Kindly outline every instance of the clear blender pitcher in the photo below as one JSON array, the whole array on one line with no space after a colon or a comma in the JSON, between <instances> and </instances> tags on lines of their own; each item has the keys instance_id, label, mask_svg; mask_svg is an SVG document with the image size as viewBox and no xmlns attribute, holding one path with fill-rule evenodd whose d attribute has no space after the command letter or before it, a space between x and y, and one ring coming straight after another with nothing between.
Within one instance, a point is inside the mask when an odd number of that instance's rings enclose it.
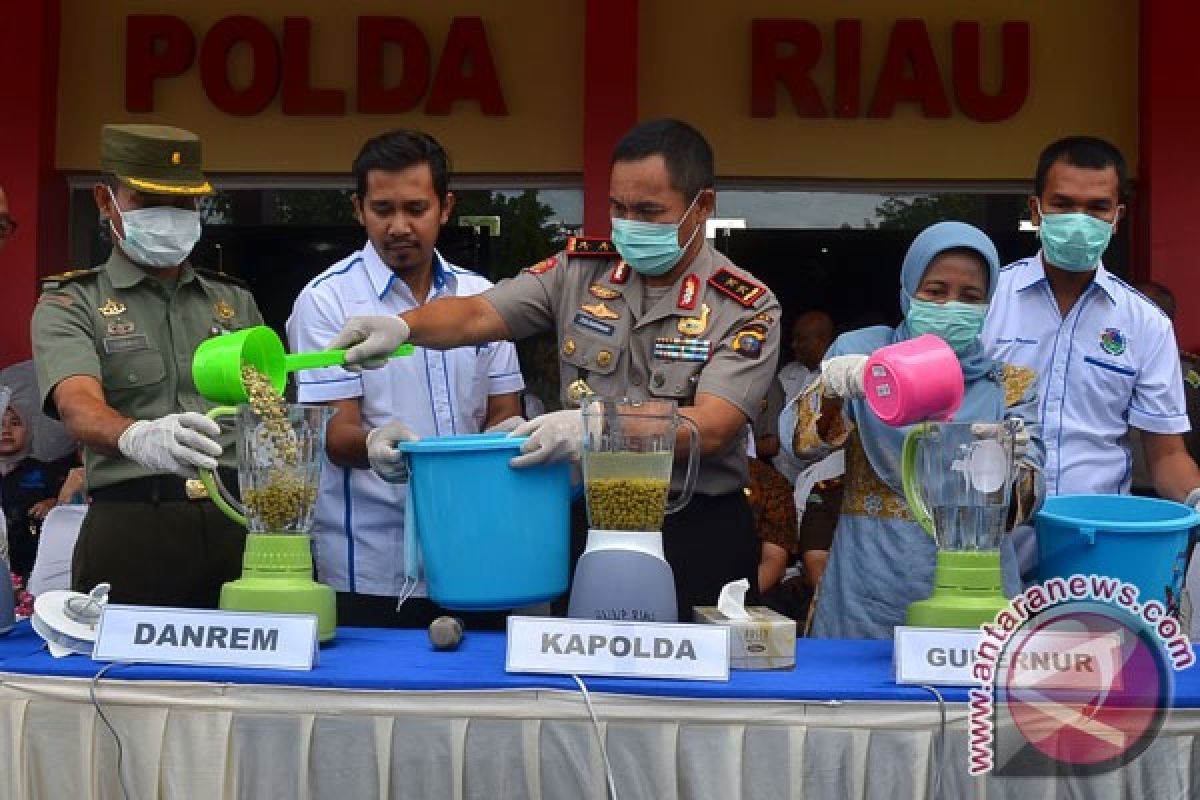
<instances>
[{"instance_id":1,"label":"clear blender pitcher","mask_svg":"<svg viewBox=\"0 0 1200 800\"><path fill-rule=\"evenodd\" d=\"M207 414L215 419L234 418L239 485L242 502L238 502L221 483L218 473L200 470L210 498L226 515L248 528L242 577L221 587L220 607L224 609L315 614L320 641L332 640L336 626L335 595L329 587L314 581L310 533L319 484L326 424L333 411L326 406L280 403L260 414L248 405L216 407Z\"/></svg>"},{"instance_id":2,"label":"clear blender pitcher","mask_svg":"<svg viewBox=\"0 0 1200 800\"><path fill-rule=\"evenodd\" d=\"M218 494L213 498L227 515L246 526L251 533L308 533L311 528L319 484L326 423L333 412L330 408L318 405L284 404L277 415L263 416L244 403L235 409L220 407L209 414L216 418L234 416L239 486L243 502L239 503L218 483Z\"/></svg>"},{"instance_id":3,"label":"clear blender pitcher","mask_svg":"<svg viewBox=\"0 0 1200 800\"><path fill-rule=\"evenodd\" d=\"M591 397L582 409L584 427L582 461L589 525L586 551L576 565L568 613L572 618L672 622L678 618L674 576L663 555L662 530L665 515L683 508L690 499L695 485L700 454L699 431L691 420L679 414L674 401L652 400L640 401ZM681 424L689 431L689 458L678 496L669 502L676 440Z\"/></svg>"},{"instance_id":4,"label":"clear blender pitcher","mask_svg":"<svg viewBox=\"0 0 1200 800\"><path fill-rule=\"evenodd\" d=\"M911 604L907 613L910 625L941 627L975 627L991 619L1008 602L1002 591L1000 545L1007 528L1014 474L1014 442L1021 423L1007 419L997 424L948 423L925 423L914 426L905 439L902 460L902 482L908 506L916 521L934 538L938 548L934 590L930 598Z\"/></svg>"},{"instance_id":5,"label":"clear blender pitcher","mask_svg":"<svg viewBox=\"0 0 1200 800\"><path fill-rule=\"evenodd\" d=\"M636 401L592 397L583 406L584 435L582 460L589 525L594 530L633 531L661 531L665 515L680 510L690 500L696 480L699 456L699 434L694 422L678 413L675 402L659 400ZM682 424L689 432L689 457L680 495L668 503L674 465L674 450L678 431Z\"/></svg>"}]
</instances>

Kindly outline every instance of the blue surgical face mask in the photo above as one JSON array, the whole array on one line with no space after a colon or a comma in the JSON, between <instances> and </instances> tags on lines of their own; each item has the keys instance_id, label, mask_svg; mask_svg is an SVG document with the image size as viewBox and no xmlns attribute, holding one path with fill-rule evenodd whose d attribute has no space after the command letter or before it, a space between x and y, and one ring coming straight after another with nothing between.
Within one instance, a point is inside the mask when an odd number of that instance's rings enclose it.
<instances>
[{"instance_id":1,"label":"blue surgical face mask","mask_svg":"<svg viewBox=\"0 0 1200 800\"><path fill-rule=\"evenodd\" d=\"M114 236L129 259L140 265L158 269L163 269L178 266L186 260L201 236L201 219L199 211L169 206L158 206L135 210L121 211L109 188L114 208L122 223L124 237L118 236L110 219Z\"/></svg>"},{"instance_id":2,"label":"blue surgical face mask","mask_svg":"<svg viewBox=\"0 0 1200 800\"><path fill-rule=\"evenodd\" d=\"M951 301L942 304L911 298L906 316L907 325L913 335L934 334L941 338L960 356L967 352L981 332L989 305Z\"/></svg>"},{"instance_id":3,"label":"blue surgical face mask","mask_svg":"<svg viewBox=\"0 0 1200 800\"><path fill-rule=\"evenodd\" d=\"M699 192L686 210L678 223L654 223L616 218L612 219L612 241L623 259L639 274L650 277L661 276L676 266L702 226L698 224L687 242L681 246L678 242L678 233L680 226L699 198Z\"/></svg>"},{"instance_id":4,"label":"blue surgical face mask","mask_svg":"<svg viewBox=\"0 0 1200 800\"><path fill-rule=\"evenodd\" d=\"M1117 217L1110 223L1085 213L1074 212L1049 214L1042 212L1039 201L1035 199L1041 220L1039 233L1045 260L1052 265L1068 271L1085 272L1095 268L1108 245L1114 231Z\"/></svg>"}]
</instances>

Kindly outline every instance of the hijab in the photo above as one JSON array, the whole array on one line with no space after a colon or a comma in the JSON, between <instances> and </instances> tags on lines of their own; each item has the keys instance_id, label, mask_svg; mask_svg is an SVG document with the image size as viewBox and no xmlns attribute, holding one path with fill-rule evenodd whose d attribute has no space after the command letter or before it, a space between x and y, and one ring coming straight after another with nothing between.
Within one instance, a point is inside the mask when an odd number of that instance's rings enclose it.
<instances>
[{"instance_id":1,"label":"hijab","mask_svg":"<svg viewBox=\"0 0 1200 800\"><path fill-rule=\"evenodd\" d=\"M12 392L7 406L19 417L25 429L25 440L23 446L18 452L6 455L0 455L0 475L6 475L13 471L19 464L31 455L32 451L34 435L33 425L38 407L36 390L27 383L8 387Z\"/></svg>"},{"instance_id":2,"label":"hijab","mask_svg":"<svg viewBox=\"0 0 1200 800\"><path fill-rule=\"evenodd\" d=\"M979 229L963 222L945 221L928 227L919 234L909 248L903 262L901 273L900 304L905 315L928 267L938 255L948 250L968 249L977 253L987 266L987 299L991 301L998 281L999 257L993 242ZM1000 384L1000 364L986 355L979 336L959 358L964 377L965 391L962 405L953 417L954 421L996 421L1002 418L1005 409L1003 388ZM853 399L846 403L846 413L857 425L864 450L878 476L895 491L902 495L900 459L904 439L911 426L893 427L883 422L872 412L864 399ZM837 338L826 355L826 359L840 355L869 354L882 347L913 338L906 321L895 328L876 326L849 332Z\"/></svg>"}]
</instances>

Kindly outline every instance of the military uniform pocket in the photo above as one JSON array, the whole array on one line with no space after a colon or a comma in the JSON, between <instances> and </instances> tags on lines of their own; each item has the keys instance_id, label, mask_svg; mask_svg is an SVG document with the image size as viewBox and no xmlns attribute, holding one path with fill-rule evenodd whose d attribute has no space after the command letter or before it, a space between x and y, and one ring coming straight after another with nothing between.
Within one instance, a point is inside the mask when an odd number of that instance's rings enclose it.
<instances>
[{"instance_id":1,"label":"military uniform pocket","mask_svg":"<svg viewBox=\"0 0 1200 800\"><path fill-rule=\"evenodd\" d=\"M573 366L582 372L601 375L611 375L616 369L621 356L621 345L615 337L599 336L568 327L562 336L559 350L562 361L567 365Z\"/></svg>"},{"instance_id":2,"label":"military uniform pocket","mask_svg":"<svg viewBox=\"0 0 1200 800\"><path fill-rule=\"evenodd\" d=\"M680 400L689 399L694 395L703 364L692 362L658 362L651 368L648 380L648 391L653 396Z\"/></svg>"},{"instance_id":3,"label":"military uniform pocket","mask_svg":"<svg viewBox=\"0 0 1200 800\"><path fill-rule=\"evenodd\" d=\"M103 359L102 370L103 385L106 390L118 391L137 389L159 383L166 377L166 368L160 351L149 349L134 352L116 353L107 356Z\"/></svg>"}]
</instances>

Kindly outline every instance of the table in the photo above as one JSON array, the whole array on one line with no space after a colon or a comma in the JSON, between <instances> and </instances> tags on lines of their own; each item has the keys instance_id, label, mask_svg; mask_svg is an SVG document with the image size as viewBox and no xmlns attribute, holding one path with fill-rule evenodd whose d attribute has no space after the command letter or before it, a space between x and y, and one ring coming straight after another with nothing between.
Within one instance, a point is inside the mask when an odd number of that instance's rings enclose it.
<instances>
[{"instance_id":1,"label":"table","mask_svg":"<svg viewBox=\"0 0 1200 800\"><path fill-rule=\"evenodd\" d=\"M96 695L122 742L125 778L133 798L224 798L605 798L605 768L584 700L570 677L506 674L503 634L468 632L458 652L432 652L423 631L343 629L311 673L162 666L116 666L99 682ZM733 673L728 683L585 678L603 732L620 798L921 798L931 796L993 798L1058 798L1066 791L1056 781L966 776L966 689L945 689L945 753L937 758L944 718L929 690L892 684L890 642L800 640L795 671ZM0 641L0 751L10 757L0 798L120 798L115 742L88 699L92 678L103 665L80 656L53 659L25 623ZM1159 739L1133 764L1111 775L1075 780L1074 796L1090 798L1183 798L1200 794L1200 757L1194 753L1200 721L1200 670L1193 668L1178 675L1175 707Z\"/></svg>"}]
</instances>

